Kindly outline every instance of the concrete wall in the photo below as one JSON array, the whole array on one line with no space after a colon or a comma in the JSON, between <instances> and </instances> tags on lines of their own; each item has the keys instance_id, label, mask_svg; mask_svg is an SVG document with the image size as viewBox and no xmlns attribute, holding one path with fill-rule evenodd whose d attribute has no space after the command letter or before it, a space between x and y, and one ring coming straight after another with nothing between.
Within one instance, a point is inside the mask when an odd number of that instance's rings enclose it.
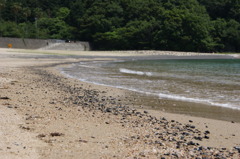
<instances>
[{"instance_id":1,"label":"concrete wall","mask_svg":"<svg viewBox=\"0 0 240 159\"><path fill-rule=\"evenodd\" d=\"M28 39L14 38L0 37L0 48L8 48L8 44L12 44L12 48L27 49L38 49L45 48L45 51L49 45L49 44L60 43L62 44L66 42L64 40L46 39ZM82 42L78 41L74 44L80 45L83 47L78 49L80 49L80 51L86 50L90 50L90 46L88 42ZM71 50L71 48L66 47L65 46L66 50ZM64 50L64 48L61 48L61 50ZM57 50L58 50L58 48L54 48ZM70 43L72 44L71 47L74 43ZM76 48L77 50L77 47Z\"/></svg>"}]
</instances>

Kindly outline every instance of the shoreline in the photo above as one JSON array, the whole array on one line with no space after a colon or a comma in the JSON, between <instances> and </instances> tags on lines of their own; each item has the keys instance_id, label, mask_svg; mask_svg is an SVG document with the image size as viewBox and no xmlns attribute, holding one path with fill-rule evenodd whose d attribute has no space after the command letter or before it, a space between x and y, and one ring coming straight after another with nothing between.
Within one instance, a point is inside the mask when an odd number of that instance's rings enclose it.
<instances>
[{"instance_id":1,"label":"shoreline","mask_svg":"<svg viewBox=\"0 0 240 159\"><path fill-rule=\"evenodd\" d=\"M127 88L104 84L92 82L87 81L79 79L66 73L62 70L64 67L59 66L58 69L62 74L69 78L77 79L78 80L85 83L90 84L117 89L121 89L124 90L133 97L131 98L136 98L136 99L132 105L139 105L136 107L140 108L140 106L145 108L146 109L156 110L171 113L181 114L185 115L214 119L225 121L236 122L240 123L240 108L231 107L227 107L219 105L216 105L208 103L196 102L192 101L182 100L167 98L161 98L157 95L148 93L140 92L136 90L127 89ZM99 61L109 62L116 61L116 59L104 60L104 59ZM95 61L97 60L90 60L89 62ZM71 68L70 64L67 68Z\"/></svg>"},{"instance_id":2,"label":"shoreline","mask_svg":"<svg viewBox=\"0 0 240 159\"><path fill-rule=\"evenodd\" d=\"M198 129L203 132L210 130L214 135L213 139L206 141L200 142L202 141L197 141L207 147L213 147L222 148L228 144L228 148L233 147L234 143L240 146L240 143L234 142L239 139L234 139L239 133L240 127L234 128L234 131L231 127L235 124L240 126L240 122L238 121L226 120L222 120L206 117L199 116L188 114L183 113L183 114L170 111L168 112L165 110L162 111L158 109L153 109L148 105L144 106L139 104L135 99L138 99L140 94L146 97L146 95L141 93L131 91L119 88L111 87L103 85L99 85L79 80L75 78L71 77L67 77L58 70L57 71L55 66L55 68L50 68L50 74L55 74L61 77L66 79L66 81L73 81L75 84L80 85L84 89L98 91L104 94L103 96L112 98L116 101L120 101L120 106L125 105L128 109L138 111L142 113L142 115L151 116L159 118L165 118L175 122L188 125L193 122L196 124ZM179 102L179 101L168 100L171 101L166 105L170 104L175 104ZM188 104L191 108L192 102L183 102L183 104L190 103ZM108 112L105 107L104 113L114 113L110 111ZM236 111L229 108L224 108L224 110L229 110ZM218 137L226 137L221 141ZM228 129L222 131L223 126ZM111 108L112 104L117 105L115 102L110 104ZM240 139L240 135L236 138ZM199 105L199 102L194 104ZM212 107L207 105L206 107ZM216 107L217 110L220 107ZM165 102L167 100L162 100ZM239 111L237 114L239 115ZM67 66L66 64L63 65Z\"/></svg>"},{"instance_id":3,"label":"shoreline","mask_svg":"<svg viewBox=\"0 0 240 159\"><path fill-rule=\"evenodd\" d=\"M37 55L51 55L68 56L72 56L74 59L74 56L87 57L109 57L109 56L117 58L126 57L132 57L139 58L143 57L144 58L148 58L150 55L150 59L155 58L163 58L161 59L175 58L177 59L182 57L187 58L200 58L204 59L213 58L226 58L230 59L233 58L238 59L240 58L240 54L234 53L230 54L216 53L204 53L190 52L170 51L147 50L140 50L112 51L79 51L51 50L36 50L16 49L8 49L0 48L1 52L17 54L23 54L30 55L28 54Z\"/></svg>"},{"instance_id":4,"label":"shoreline","mask_svg":"<svg viewBox=\"0 0 240 159\"><path fill-rule=\"evenodd\" d=\"M117 89L127 92L127 94L133 98L135 98L134 102L131 103L132 107L140 108L141 109L145 108L146 109L160 111L169 113L186 115L191 116L213 119L232 122L236 122L240 123L240 119L239 117L240 113L240 109L215 105L208 104L197 102L186 101L164 98L159 98L158 96L154 95L150 95L146 93L143 93L118 87L102 84L92 82L84 81L81 80L62 72L61 72L60 68L65 68L61 66L57 67L57 71L65 77L77 80L80 82L90 85L94 85L104 87L110 88Z\"/></svg>"},{"instance_id":5,"label":"shoreline","mask_svg":"<svg viewBox=\"0 0 240 159\"><path fill-rule=\"evenodd\" d=\"M224 147L223 145L233 146L230 142L235 143L233 142L236 140L231 137L235 137L237 133L238 135L238 130L240 130L240 127L232 131L232 124L236 124L240 126L240 119L239 117L240 111L234 109L216 106L212 106L204 104L189 102L175 100L161 99L157 97L149 96L143 93L136 92L120 88L113 87L104 85L100 85L89 82L79 80L76 78L67 76L63 74L58 70L53 70L53 72L57 71L56 73L61 76L69 78L74 81L76 81L82 85L86 85L88 86L83 88L87 88L98 89L102 90L106 89L111 91L108 95L110 96L114 94L110 93L115 92L121 95L114 95L115 97L119 97L124 94L126 94L129 96L124 95L124 96L120 98L120 101L124 101L124 104L133 109L135 109L143 113L148 112L147 114L152 115L159 118L170 118L170 120L174 120L184 124L189 124L189 121L196 121L196 124L201 131L205 131L210 128L215 135L212 141L200 142L205 146L216 147L220 148ZM172 109L176 109L176 105L185 107L185 109L191 109L187 114L186 111L182 112L171 110L166 110L166 107L160 108L156 108L152 107L150 103L155 100L161 101L167 106L174 105ZM202 109L207 111L203 113L207 113L210 111L211 113L204 116L201 113L199 114L196 112L201 109L202 105L204 108ZM219 117L222 113L226 113L226 115L234 115L229 118L229 116L225 116ZM223 140L217 141L217 140L224 136ZM193 111L194 106L198 108ZM223 127L228 129L222 131ZM143 98L144 99L139 101L137 100ZM218 115L215 115L216 111ZM229 142L229 138L232 140ZM61 65L57 67L62 67ZM145 100L147 102L142 102ZM181 102L181 104L178 103ZM240 141L240 135L239 138Z\"/></svg>"},{"instance_id":6,"label":"shoreline","mask_svg":"<svg viewBox=\"0 0 240 159\"><path fill-rule=\"evenodd\" d=\"M131 102L137 97L130 97L126 98L127 91L113 88L90 84L73 79L69 79L56 70L56 65L74 62L85 59L35 59L14 59L9 58L3 60L0 66L5 69L1 71L1 78L5 80L2 87L0 97L6 96L10 99L4 100L0 100L0 105L10 111L5 114L12 114L11 118L15 118L14 114L17 114L16 121L22 120L20 127L18 121L13 129L18 129L22 132L29 133L28 141L36 141L33 145L24 147L28 142L18 139L21 144L13 146L14 140L13 136L23 136L13 132L8 135L7 141L3 140L4 145L1 145L0 149L8 155L15 151L15 156L26 158L32 158L40 155L40 158L79 158L79 156L86 158L126 158L143 157L156 158L163 157L167 158L172 157L203 157L222 156L234 158L238 158L240 153L238 149L240 145L240 124L210 119L175 114L145 109L136 109L131 107ZM31 155L30 152L36 152ZM16 152L21 148L20 152Z\"/></svg>"}]
</instances>

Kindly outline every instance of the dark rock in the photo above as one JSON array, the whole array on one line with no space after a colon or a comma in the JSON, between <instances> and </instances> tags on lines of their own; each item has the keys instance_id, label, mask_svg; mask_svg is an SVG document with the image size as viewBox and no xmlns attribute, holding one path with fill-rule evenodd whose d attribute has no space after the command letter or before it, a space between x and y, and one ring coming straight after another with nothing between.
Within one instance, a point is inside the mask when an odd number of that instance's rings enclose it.
<instances>
[{"instance_id":1,"label":"dark rock","mask_svg":"<svg viewBox=\"0 0 240 159\"><path fill-rule=\"evenodd\" d=\"M195 129L195 126L193 125L191 125L190 128Z\"/></svg>"},{"instance_id":2,"label":"dark rock","mask_svg":"<svg viewBox=\"0 0 240 159\"><path fill-rule=\"evenodd\" d=\"M203 133L205 134L210 134L210 130L209 132L208 130Z\"/></svg>"},{"instance_id":3,"label":"dark rock","mask_svg":"<svg viewBox=\"0 0 240 159\"><path fill-rule=\"evenodd\" d=\"M203 147L201 145L199 148L198 146L198 151L202 151L203 149Z\"/></svg>"},{"instance_id":4,"label":"dark rock","mask_svg":"<svg viewBox=\"0 0 240 159\"><path fill-rule=\"evenodd\" d=\"M182 135L187 136L191 135L190 134L186 132L183 132Z\"/></svg>"},{"instance_id":5,"label":"dark rock","mask_svg":"<svg viewBox=\"0 0 240 159\"><path fill-rule=\"evenodd\" d=\"M183 136L181 136L180 139L182 140L186 137Z\"/></svg>"},{"instance_id":6,"label":"dark rock","mask_svg":"<svg viewBox=\"0 0 240 159\"><path fill-rule=\"evenodd\" d=\"M197 140L201 141L202 139L202 137L196 137L195 135L194 139Z\"/></svg>"},{"instance_id":7,"label":"dark rock","mask_svg":"<svg viewBox=\"0 0 240 159\"><path fill-rule=\"evenodd\" d=\"M167 119L163 117L162 119L161 117L161 120L165 120Z\"/></svg>"},{"instance_id":8,"label":"dark rock","mask_svg":"<svg viewBox=\"0 0 240 159\"><path fill-rule=\"evenodd\" d=\"M144 153L145 152L142 152L138 154L142 157L146 157Z\"/></svg>"},{"instance_id":9,"label":"dark rock","mask_svg":"<svg viewBox=\"0 0 240 159\"><path fill-rule=\"evenodd\" d=\"M149 138L151 136L149 135L145 135L146 138Z\"/></svg>"},{"instance_id":10,"label":"dark rock","mask_svg":"<svg viewBox=\"0 0 240 159\"><path fill-rule=\"evenodd\" d=\"M110 108L106 108L106 110L105 111L110 113L111 111L112 113L112 109Z\"/></svg>"},{"instance_id":11,"label":"dark rock","mask_svg":"<svg viewBox=\"0 0 240 159\"><path fill-rule=\"evenodd\" d=\"M190 141L186 144L189 145L194 145L196 144L192 141Z\"/></svg>"},{"instance_id":12,"label":"dark rock","mask_svg":"<svg viewBox=\"0 0 240 159\"><path fill-rule=\"evenodd\" d=\"M210 139L208 138L210 137L205 135L204 138L206 139Z\"/></svg>"},{"instance_id":13,"label":"dark rock","mask_svg":"<svg viewBox=\"0 0 240 159\"><path fill-rule=\"evenodd\" d=\"M155 144L162 146L164 145L159 141L155 141Z\"/></svg>"}]
</instances>

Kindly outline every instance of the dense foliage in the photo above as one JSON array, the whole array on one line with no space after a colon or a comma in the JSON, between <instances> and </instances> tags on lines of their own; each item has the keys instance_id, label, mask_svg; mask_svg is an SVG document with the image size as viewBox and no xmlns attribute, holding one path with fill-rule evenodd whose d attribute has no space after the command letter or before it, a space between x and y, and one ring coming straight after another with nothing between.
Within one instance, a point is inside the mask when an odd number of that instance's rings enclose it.
<instances>
[{"instance_id":1,"label":"dense foliage","mask_svg":"<svg viewBox=\"0 0 240 159\"><path fill-rule=\"evenodd\" d=\"M90 41L93 45L95 49L108 50L154 49L161 50L201 51L208 52L218 52L225 51L240 52L240 0L94 0L5 0L0 0L0 36L7 37L36 38L68 39Z\"/></svg>"}]
</instances>

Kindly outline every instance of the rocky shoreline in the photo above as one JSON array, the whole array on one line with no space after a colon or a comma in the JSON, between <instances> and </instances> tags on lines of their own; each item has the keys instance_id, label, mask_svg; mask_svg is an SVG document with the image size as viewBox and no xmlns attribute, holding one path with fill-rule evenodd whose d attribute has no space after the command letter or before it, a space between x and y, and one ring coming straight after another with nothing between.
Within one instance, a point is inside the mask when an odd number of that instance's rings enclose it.
<instances>
[{"instance_id":1,"label":"rocky shoreline","mask_svg":"<svg viewBox=\"0 0 240 159\"><path fill-rule=\"evenodd\" d=\"M186 117L187 122L181 122L179 118L173 119L168 116L163 115L157 116L152 114L151 110L143 109L137 109L130 106L135 97L130 96L124 91L112 88L97 86L81 82L74 79L68 78L56 71L56 66L77 62L76 59L63 59L55 61L54 60L24 59L25 66L20 59L21 65L17 65L17 59L11 59L8 67L7 62L5 59L0 74L0 78L4 79L0 89L0 108L6 115L6 121L10 116L14 122L2 125L0 132L5 129L9 129L5 135L2 139L2 146L0 143L1 158L56 158L60 159L85 158L162 158L236 158L240 158L240 144L237 140L239 136L239 130L229 136L215 136L216 130L214 131L206 122L204 129L199 129L199 122L191 117ZM215 137L223 142L229 140L235 140L234 146L222 146L217 148L213 146L207 146L201 142L209 141ZM227 122L228 127L238 127L240 123L233 123ZM223 122L220 122L221 131L225 130ZM9 125L14 126L13 129L18 131L10 130ZM1 155L8 154L8 157Z\"/></svg>"},{"instance_id":2,"label":"rocky shoreline","mask_svg":"<svg viewBox=\"0 0 240 159\"><path fill-rule=\"evenodd\" d=\"M55 77L47 72L40 70L42 71L35 71L42 76L44 81L49 83L56 90L60 89L69 94L64 99L65 106L69 106L80 107L89 113L94 115L97 112L113 116L123 127L130 129L136 132L133 136L126 136L126 138L123 142L133 146L135 144L144 145L147 147L147 151L136 153L131 157L135 158L148 157L150 158L154 156L158 158L229 158L238 158L240 154L240 147L233 147L231 150L224 147L220 148L208 147L201 146L197 141L208 140L210 137L211 132L207 130L203 132L197 129L192 120L189 120L189 124L183 124L173 120L168 120L163 117L159 118L149 115L147 110L142 111L131 108L122 104L121 99L110 96L104 96L104 92L98 90L84 89L80 87L68 85L64 82L61 82L61 77ZM105 124L111 124L111 122L105 122Z\"/></svg>"}]
</instances>

